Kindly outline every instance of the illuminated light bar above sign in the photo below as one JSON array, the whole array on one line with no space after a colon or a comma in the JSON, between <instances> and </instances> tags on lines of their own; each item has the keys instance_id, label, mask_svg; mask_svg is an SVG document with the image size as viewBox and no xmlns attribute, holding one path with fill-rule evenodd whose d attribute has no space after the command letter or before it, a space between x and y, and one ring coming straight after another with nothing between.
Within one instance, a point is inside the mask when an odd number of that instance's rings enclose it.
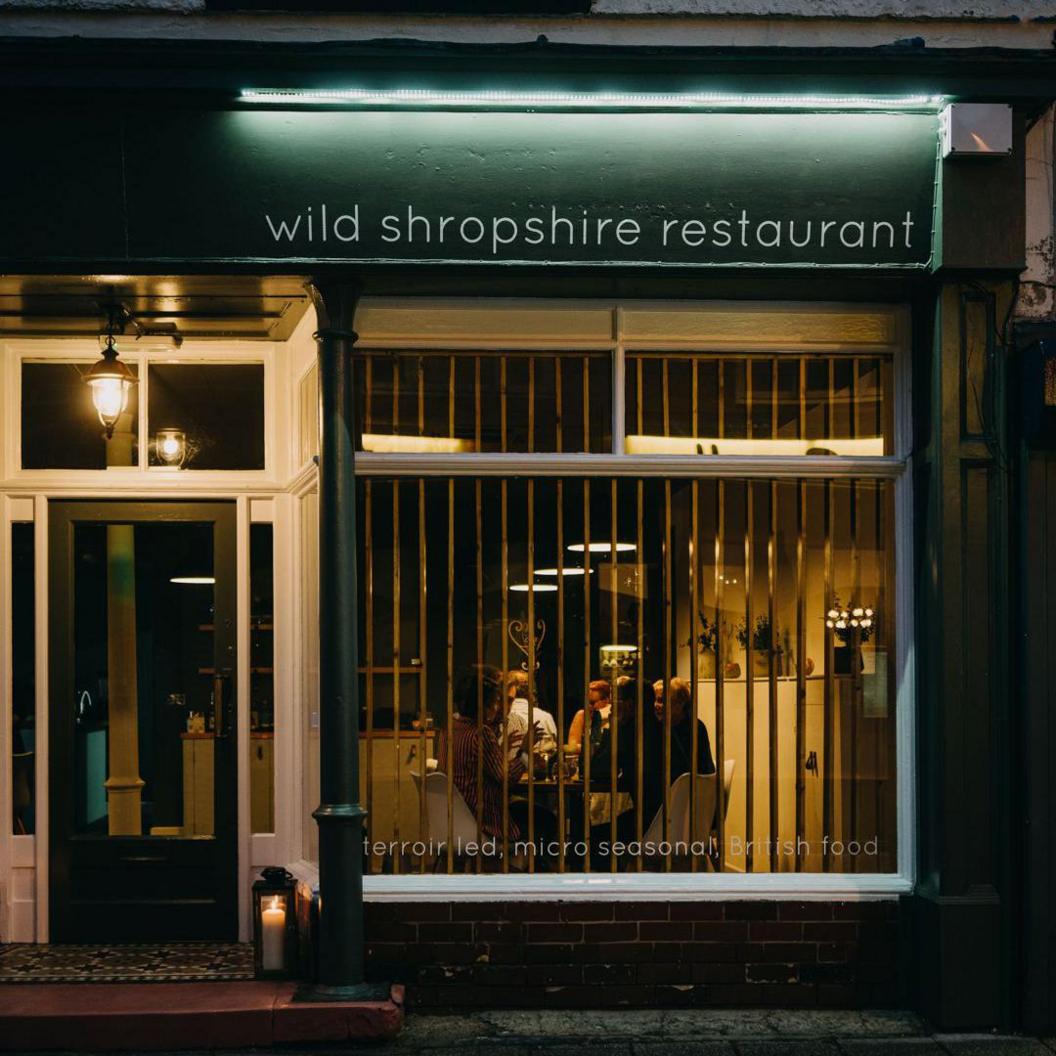
<instances>
[{"instance_id":1,"label":"illuminated light bar above sign","mask_svg":"<svg viewBox=\"0 0 1056 1056\"><path fill-rule=\"evenodd\" d=\"M946 103L944 97L936 95L870 96L729 94L708 92L664 93L634 92L601 92L461 91L418 89L383 90L359 88L340 89L243 89L240 97L243 102L273 105L330 105L369 109L390 109L579 110L856 110L902 110L937 111Z\"/></svg>"}]
</instances>

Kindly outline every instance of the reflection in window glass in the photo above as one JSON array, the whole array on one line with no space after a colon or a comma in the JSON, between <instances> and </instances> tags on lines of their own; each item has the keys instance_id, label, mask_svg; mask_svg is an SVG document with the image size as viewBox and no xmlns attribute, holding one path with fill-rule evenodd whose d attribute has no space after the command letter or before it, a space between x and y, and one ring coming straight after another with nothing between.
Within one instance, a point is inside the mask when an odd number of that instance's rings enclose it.
<instances>
[{"instance_id":1,"label":"reflection in window glass","mask_svg":"<svg viewBox=\"0 0 1056 1056\"><path fill-rule=\"evenodd\" d=\"M178 468L204 470L261 470L265 468L264 368L262 364L152 364L149 368L148 416L151 435L148 463L152 466L174 465L169 460L160 434L178 437L183 446L178 462Z\"/></svg>"},{"instance_id":2,"label":"reflection in window glass","mask_svg":"<svg viewBox=\"0 0 1056 1056\"><path fill-rule=\"evenodd\" d=\"M213 530L210 524L176 523L114 524L82 521L75 526L73 537L74 587L73 611L74 737L74 832L86 836L212 837L215 833L215 722L219 710L214 695L215 680Z\"/></svg>"},{"instance_id":3,"label":"reflection in window glass","mask_svg":"<svg viewBox=\"0 0 1056 1056\"><path fill-rule=\"evenodd\" d=\"M876 355L779 353L775 355L667 354L628 354L626 361L626 451L635 454L798 455L817 454L860 456L891 454L893 425L890 358Z\"/></svg>"},{"instance_id":4,"label":"reflection in window glass","mask_svg":"<svg viewBox=\"0 0 1056 1056\"><path fill-rule=\"evenodd\" d=\"M138 401L135 386L130 392L125 414L117 422L112 440L107 441L88 387L82 379L91 363L27 362L22 363L21 463L24 469L104 469L110 466L133 466L137 464ZM137 365L128 364L134 373Z\"/></svg>"},{"instance_id":5,"label":"reflection in window glass","mask_svg":"<svg viewBox=\"0 0 1056 1056\"><path fill-rule=\"evenodd\" d=\"M611 452L611 354L422 353L365 351L356 355L357 422L363 450L438 453L485 451L550 452Z\"/></svg>"},{"instance_id":6,"label":"reflection in window glass","mask_svg":"<svg viewBox=\"0 0 1056 1056\"><path fill-rule=\"evenodd\" d=\"M35 723L35 630L34 525L30 523L12 524L11 545L12 629L13 831L17 834L34 834L36 732Z\"/></svg>"},{"instance_id":7,"label":"reflection in window glass","mask_svg":"<svg viewBox=\"0 0 1056 1056\"><path fill-rule=\"evenodd\" d=\"M361 693L360 769L375 872L465 867L446 852L406 852L416 839L436 849L447 841L448 810L431 811L423 795L428 783L453 801L451 820L464 842L481 832L498 845L522 840L521 861L537 869L627 871L664 866L655 854L606 850L646 834L693 833L696 847L673 852L672 868L745 872L893 872L896 867L892 485L880 480L452 479L360 481ZM540 736L531 792L523 763L530 707ZM472 680L467 694L463 674L480 662L497 670L490 681ZM693 773L699 776L697 798L687 796ZM503 869L494 857L482 869Z\"/></svg>"},{"instance_id":8,"label":"reflection in window glass","mask_svg":"<svg viewBox=\"0 0 1056 1056\"><path fill-rule=\"evenodd\" d=\"M250 733L251 830L257 834L274 832L274 599L273 528L271 524L255 523L250 528L250 582L251 600L250 623L251 724Z\"/></svg>"}]
</instances>

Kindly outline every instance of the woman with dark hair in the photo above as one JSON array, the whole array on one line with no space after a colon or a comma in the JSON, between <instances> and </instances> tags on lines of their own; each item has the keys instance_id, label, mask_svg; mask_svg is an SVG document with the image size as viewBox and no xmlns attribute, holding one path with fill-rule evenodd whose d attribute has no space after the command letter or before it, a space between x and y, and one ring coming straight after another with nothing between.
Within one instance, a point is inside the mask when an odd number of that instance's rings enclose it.
<instances>
[{"instance_id":1,"label":"woman with dark hair","mask_svg":"<svg viewBox=\"0 0 1056 1056\"><path fill-rule=\"evenodd\" d=\"M465 800L471 812L476 816L478 803L478 758L482 761L479 789L482 797L481 833L494 837L503 836L503 795L504 773L511 788L527 770L522 757L506 763L496 730L500 716L504 680L500 670L489 665L473 665L459 676L454 691L454 706L458 710L453 720L450 746L446 729L441 730L438 753L438 769L451 774L454 784ZM509 837L514 840L520 836L519 826L512 815L509 822Z\"/></svg>"}]
</instances>

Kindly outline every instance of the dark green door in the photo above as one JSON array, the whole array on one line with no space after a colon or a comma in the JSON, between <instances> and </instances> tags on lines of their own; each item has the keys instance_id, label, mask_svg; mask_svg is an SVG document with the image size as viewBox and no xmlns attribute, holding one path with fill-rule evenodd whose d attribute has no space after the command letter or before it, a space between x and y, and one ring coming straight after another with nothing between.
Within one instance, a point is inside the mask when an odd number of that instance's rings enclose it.
<instances>
[{"instance_id":1,"label":"dark green door","mask_svg":"<svg viewBox=\"0 0 1056 1056\"><path fill-rule=\"evenodd\" d=\"M98 942L235 938L237 933L237 802L235 700L236 539L234 502L167 503L60 501L49 505L50 702L49 719L50 827L50 936L52 942Z\"/></svg>"}]
</instances>

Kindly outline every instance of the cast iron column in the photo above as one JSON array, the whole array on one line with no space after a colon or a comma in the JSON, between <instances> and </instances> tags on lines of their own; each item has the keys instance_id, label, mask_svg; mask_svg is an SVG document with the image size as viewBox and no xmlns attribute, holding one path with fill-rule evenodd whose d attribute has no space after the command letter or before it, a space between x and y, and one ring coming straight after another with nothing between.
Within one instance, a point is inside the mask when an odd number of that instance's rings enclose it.
<instances>
[{"instance_id":1,"label":"cast iron column","mask_svg":"<svg viewBox=\"0 0 1056 1056\"><path fill-rule=\"evenodd\" d=\"M319 826L319 876L318 983L311 996L327 999L351 999L364 996L362 871L364 811L359 802L358 598L357 594L352 347L357 335L351 330L360 287L349 282L315 281L308 286L318 315L317 347L320 419L319 477L319 537L320 805L313 815Z\"/></svg>"}]
</instances>

